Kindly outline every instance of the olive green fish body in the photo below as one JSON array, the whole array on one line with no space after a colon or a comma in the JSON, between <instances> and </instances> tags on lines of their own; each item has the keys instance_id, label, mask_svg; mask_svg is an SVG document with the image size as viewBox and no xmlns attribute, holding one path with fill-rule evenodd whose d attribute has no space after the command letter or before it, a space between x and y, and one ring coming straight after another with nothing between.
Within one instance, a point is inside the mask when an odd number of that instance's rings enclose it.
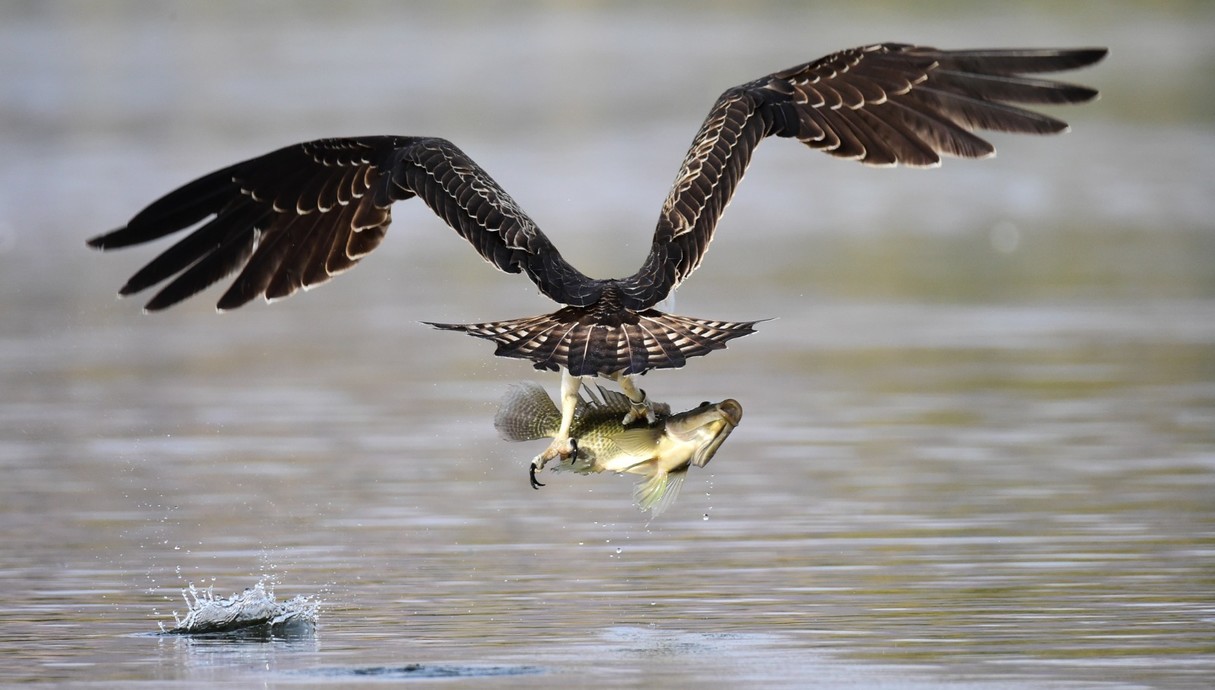
<instances>
[{"instance_id":1,"label":"olive green fish body","mask_svg":"<svg viewBox=\"0 0 1215 690\"><path fill-rule=\"evenodd\" d=\"M639 423L625 427L621 422L632 407L628 396L598 387L599 397L579 398L569 436L578 440L578 452L572 460L551 465L556 469L584 474L603 471L638 474L645 478L636 486L634 494L639 507L657 515L673 501L690 465L706 465L741 418L741 407L734 399L715 404L705 403L689 411L659 418L653 424ZM495 418L495 426L505 440L524 441L555 437L560 426L560 410L540 385L528 382L510 386Z\"/></svg>"}]
</instances>

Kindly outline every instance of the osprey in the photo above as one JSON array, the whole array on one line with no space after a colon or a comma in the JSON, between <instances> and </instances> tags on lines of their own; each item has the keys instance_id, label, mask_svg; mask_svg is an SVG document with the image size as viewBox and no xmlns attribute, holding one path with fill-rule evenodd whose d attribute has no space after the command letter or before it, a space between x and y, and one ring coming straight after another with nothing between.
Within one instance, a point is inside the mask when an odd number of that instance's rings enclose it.
<instances>
[{"instance_id":1,"label":"osprey","mask_svg":"<svg viewBox=\"0 0 1215 690\"><path fill-rule=\"evenodd\" d=\"M392 203L418 197L498 270L526 274L546 296L565 306L553 313L520 319L471 324L429 324L496 342L496 355L531 360L537 369L561 371L561 423L549 447L532 461L531 475L551 459L575 456L578 442L569 435L583 377L598 376L616 381L632 403L624 423L652 416L652 406L632 378L651 369L679 367L753 331L756 321L731 322L674 315L653 308L698 267L759 141L771 136L790 138L834 156L873 166L937 166L943 155L980 159L994 155L994 147L974 130L1043 134L1065 132L1067 123L1013 104L1072 104L1094 99L1096 90L1032 76L1088 66L1104 58L1106 49L943 50L889 42L845 50L726 90L717 100L692 142L661 210L647 259L633 275L612 279L592 279L568 263L517 203L479 166L451 142L437 137L381 136L324 139L297 144L224 168L187 184L150 204L121 228L89 240L90 247L107 250L143 243L189 228L193 230L136 273L119 291L126 296L170 280L145 306L150 311L164 309L239 271L216 305L220 310L235 309L258 297L277 300L349 269L381 243L390 222Z\"/></svg>"}]
</instances>

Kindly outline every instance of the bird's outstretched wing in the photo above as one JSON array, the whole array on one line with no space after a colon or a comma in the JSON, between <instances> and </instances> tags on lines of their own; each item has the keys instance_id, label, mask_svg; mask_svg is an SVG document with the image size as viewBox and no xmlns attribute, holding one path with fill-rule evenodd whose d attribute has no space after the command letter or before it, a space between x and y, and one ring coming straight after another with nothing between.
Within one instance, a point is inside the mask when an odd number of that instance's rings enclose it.
<instances>
[{"instance_id":1,"label":"bird's outstretched wing","mask_svg":"<svg viewBox=\"0 0 1215 690\"><path fill-rule=\"evenodd\" d=\"M994 155L994 146L972 132L978 130L1036 134L1058 133L1068 129L1065 122L1011 104L1068 104L1089 101L1098 94L1091 88L1026 76L1080 68L1103 59L1106 49L1028 49L947 51L901 44L881 44L846 50L727 90L720 96L693 141L661 211L649 256L637 273L621 282L624 306L642 310L659 302L700 264L722 214L744 173L757 143L769 136L790 137L835 156L875 166L936 166L943 155L977 159Z\"/></svg>"},{"instance_id":2,"label":"bird's outstretched wing","mask_svg":"<svg viewBox=\"0 0 1215 690\"><path fill-rule=\"evenodd\" d=\"M234 309L260 296L273 300L319 284L354 265L381 243L391 219L391 203L417 196L473 246L485 260L507 273L525 272L548 297L565 304L591 304L598 296L598 285L567 263L535 224L484 170L448 141L436 138L378 136L319 140L286 147L215 172L187 184L149 205L124 227L88 241L91 247L111 249L147 242L203 223L136 273L119 292L126 296L173 278L146 306L151 311L165 308L191 296L240 269L240 274L218 302L219 309Z\"/></svg>"}]
</instances>

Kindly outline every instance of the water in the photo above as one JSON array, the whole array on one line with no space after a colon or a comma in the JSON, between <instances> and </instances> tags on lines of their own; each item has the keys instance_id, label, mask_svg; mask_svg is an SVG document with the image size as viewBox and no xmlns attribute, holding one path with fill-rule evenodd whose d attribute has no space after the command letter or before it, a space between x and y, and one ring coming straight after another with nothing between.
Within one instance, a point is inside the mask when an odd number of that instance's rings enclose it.
<instances>
[{"instance_id":1,"label":"water","mask_svg":"<svg viewBox=\"0 0 1215 690\"><path fill-rule=\"evenodd\" d=\"M173 626L161 625L161 632L166 635L179 635L195 637L223 637L234 640L311 637L314 633L320 603L317 599L301 595L280 602L274 594L273 583L264 578L250 587L227 596L216 594L213 585L201 590L191 583L182 593L186 609L183 615L174 614Z\"/></svg>"},{"instance_id":2,"label":"water","mask_svg":"<svg viewBox=\"0 0 1215 690\"><path fill-rule=\"evenodd\" d=\"M700 10L691 6L590 8L365 5L343 15L328 7L103 5L50 2L0 10L0 320L0 683L80 685L346 684L464 677L499 686L558 687L1204 687L1215 670L1215 313L1212 96L1192 83L1213 66L1208 9L1024 4L996 17L947 2L910 12L874 3L827 11L780 4ZM1072 78L1102 88L1101 102L1062 113L1075 131L1053 140L995 138L1001 157L927 172L863 170L781 142L764 144L704 266L679 293L679 312L728 319L776 318L726 351L641 381L654 397L679 408L735 396L748 414L706 471L690 474L678 503L651 523L632 506L629 478L551 475L540 492L527 487L526 462L540 449L498 441L491 426L495 402L512 380L557 381L515 361L490 359L488 345L417 324L519 317L550 308L526 281L492 272L423 209L400 206L388 242L353 273L303 297L215 316L216 291L153 318L111 295L152 251L97 255L82 240L118 225L153 197L209 169L304 138L352 133L440 133L457 141L515 195L574 263L599 276L630 271L644 253L656 211L695 127L720 88L849 44L898 38L947 45L1110 44L1110 60ZM278 598L313 597L322 603L311 634L246 639L161 637L190 582L224 596L271 578Z\"/></svg>"}]
</instances>

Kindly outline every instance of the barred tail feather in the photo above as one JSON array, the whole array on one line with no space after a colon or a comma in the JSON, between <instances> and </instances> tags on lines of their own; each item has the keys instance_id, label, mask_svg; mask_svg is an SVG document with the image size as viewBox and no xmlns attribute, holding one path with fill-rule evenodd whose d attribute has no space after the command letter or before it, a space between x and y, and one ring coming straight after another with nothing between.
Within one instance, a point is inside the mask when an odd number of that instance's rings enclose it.
<instances>
[{"instance_id":1,"label":"barred tail feather","mask_svg":"<svg viewBox=\"0 0 1215 690\"><path fill-rule=\"evenodd\" d=\"M537 369L558 370L563 367L576 376L625 374L634 375L654 369L683 367L687 360L726 347L727 341L753 333L756 321L735 322L708 320L669 314L650 309L639 312L628 310L602 311L592 307L567 307L551 314L506 321L471 324L427 323L435 328L462 332L497 343L496 355L531 360Z\"/></svg>"}]
</instances>

